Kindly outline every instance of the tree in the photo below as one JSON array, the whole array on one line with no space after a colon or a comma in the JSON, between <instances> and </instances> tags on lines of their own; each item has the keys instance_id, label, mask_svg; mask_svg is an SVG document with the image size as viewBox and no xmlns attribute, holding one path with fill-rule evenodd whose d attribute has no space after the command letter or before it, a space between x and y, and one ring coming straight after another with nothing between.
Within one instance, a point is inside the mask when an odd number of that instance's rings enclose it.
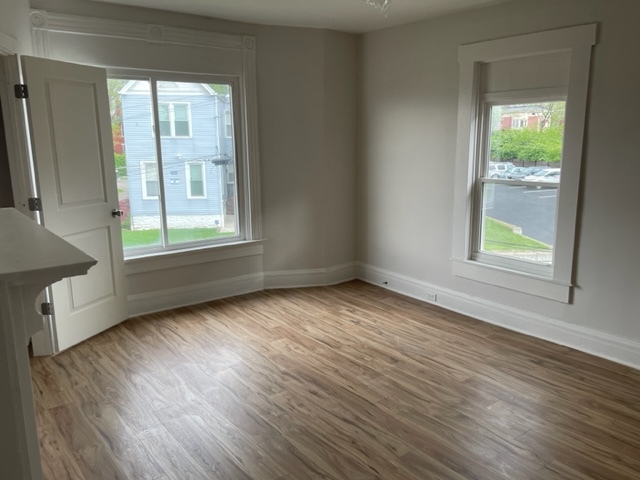
<instances>
[{"instance_id":1,"label":"tree","mask_svg":"<svg viewBox=\"0 0 640 480\"><path fill-rule=\"evenodd\" d=\"M492 114L491 154L491 161L497 161L518 160L522 161L556 163L561 162L565 111L565 101L560 101L535 104L517 105L509 106L509 115L501 108L495 109ZM529 119L527 128L511 128L503 126L503 119L514 114L520 117L525 116ZM530 119L537 117L538 122L530 122Z\"/></svg>"}]
</instances>

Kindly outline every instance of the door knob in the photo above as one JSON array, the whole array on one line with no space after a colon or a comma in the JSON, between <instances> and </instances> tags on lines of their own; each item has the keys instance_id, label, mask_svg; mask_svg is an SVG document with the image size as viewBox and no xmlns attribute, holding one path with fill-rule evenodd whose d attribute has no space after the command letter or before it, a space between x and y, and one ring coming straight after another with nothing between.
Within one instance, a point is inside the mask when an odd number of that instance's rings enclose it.
<instances>
[{"instance_id":1,"label":"door knob","mask_svg":"<svg viewBox=\"0 0 640 480\"><path fill-rule=\"evenodd\" d=\"M113 218L118 217L122 217L124 214L125 213L121 210L117 209L112 209L112 211L111 213Z\"/></svg>"}]
</instances>

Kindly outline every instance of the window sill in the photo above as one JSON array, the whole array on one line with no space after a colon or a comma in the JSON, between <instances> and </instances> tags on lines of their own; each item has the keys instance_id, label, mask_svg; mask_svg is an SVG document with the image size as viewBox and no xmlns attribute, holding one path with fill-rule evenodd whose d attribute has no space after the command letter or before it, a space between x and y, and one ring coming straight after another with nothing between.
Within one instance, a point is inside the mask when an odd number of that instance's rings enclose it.
<instances>
[{"instance_id":1,"label":"window sill","mask_svg":"<svg viewBox=\"0 0 640 480\"><path fill-rule=\"evenodd\" d=\"M125 275L131 275L186 266L219 261L243 257L259 255L263 255L263 241L243 241L238 243L193 248L182 250L139 255L125 259Z\"/></svg>"},{"instance_id":2,"label":"window sill","mask_svg":"<svg viewBox=\"0 0 640 480\"><path fill-rule=\"evenodd\" d=\"M564 283L551 279L511 270L479 263L474 261L457 259L453 259L453 272L455 276L465 278L482 283L500 287L564 303L569 303L571 290L571 284Z\"/></svg>"}]
</instances>

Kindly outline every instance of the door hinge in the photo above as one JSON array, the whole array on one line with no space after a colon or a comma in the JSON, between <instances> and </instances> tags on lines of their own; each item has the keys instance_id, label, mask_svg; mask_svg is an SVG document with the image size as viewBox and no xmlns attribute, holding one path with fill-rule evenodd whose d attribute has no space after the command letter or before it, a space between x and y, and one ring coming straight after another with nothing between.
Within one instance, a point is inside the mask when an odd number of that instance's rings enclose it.
<instances>
[{"instance_id":1,"label":"door hinge","mask_svg":"<svg viewBox=\"0 0 640 480\"><path fill-rule=\"evenodd\" d=\"M30 212L31 211L42 211L42 204L40 199L36 197L33 197L28 199L28 204Z\"/></svg>"},{"instance_id":2,"label":"door hinge","mask_svg":"<svg viewBox=\"0 0 640 480\"><path fill-rule=\"evenodd\" d=\"M14 85L14 89L15 97L18 99L24 99L28 98L28 89L26 84L16 84Z\"/></svg>"},{"instance_id":3,"label":"door hinge","mask_svg":"<svg viewBox=\"0 0 640 480\"><path fill-rule=\"evenodd\" d=\"M54 314L54 311L52 303L46 302L41 304L41 309L42 315L46 315L45 316Z\"/></svg>"}]
</instances>

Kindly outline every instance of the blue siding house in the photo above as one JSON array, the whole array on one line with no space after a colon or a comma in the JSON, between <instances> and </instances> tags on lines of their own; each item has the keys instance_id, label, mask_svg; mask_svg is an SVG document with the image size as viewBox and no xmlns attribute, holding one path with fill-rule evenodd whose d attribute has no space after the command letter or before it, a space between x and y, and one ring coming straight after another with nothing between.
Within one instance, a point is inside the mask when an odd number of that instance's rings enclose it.
<instances>
[{"instance_id":1,"label":"blue siding house","mask_svg":"<svg viewBox=\"0 0 640 480\"><path fill-rule=\"evenodd\" d=\"M229 95L217 93L210 86L203 84L164 81L158 83L158 113L165 200L168 226L174 228L224 227L225 215L232 214L235 193L234 186L233 135ZM160 174L157 164L157 144L153 124L150 85L148 81L131 80L121 89L122 122L128 179L129 212L132 230L159 228L160 196Z\"/></svg>"}]
</instances>

